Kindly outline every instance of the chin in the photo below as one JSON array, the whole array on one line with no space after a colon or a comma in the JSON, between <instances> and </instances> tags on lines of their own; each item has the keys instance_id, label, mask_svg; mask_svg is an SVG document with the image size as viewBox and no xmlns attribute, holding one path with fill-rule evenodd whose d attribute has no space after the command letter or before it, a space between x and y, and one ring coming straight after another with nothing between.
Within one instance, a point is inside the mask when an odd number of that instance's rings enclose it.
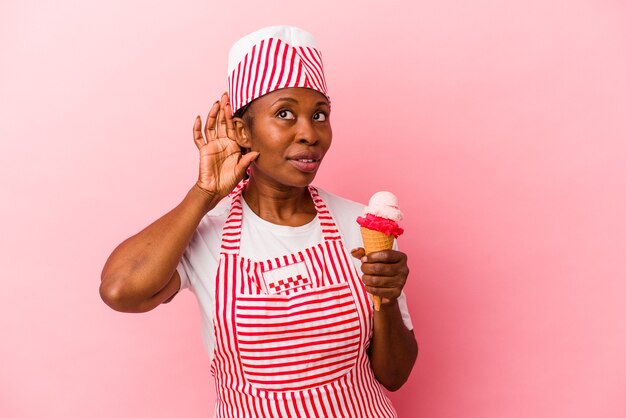
<instances>
[{"instance_id":1,"label":"chin","mask_svg":"<svg viewBox=\"0 0 626 418\"><path fill-rule=\"evenodd\" d=\"M314 180L318 171L306 173L291 169L280 172L264 170L255 165L251 170L250 177L254 178L258 181L262 181L268 183L274 183L278 188L285 187L303 188L309 186Z\"/></svg>"},{"instance_id":2,"label":"chin","mask_svg":"<svg viewBox=\"0 0 626 418\"><path fill-rule=\"evenodd\" d=\"M285 181L278 181L286 186L291 187L296 187L300 188L309 186L314 180L316 176L316 173L309 173L305 176L299 176L299 175L288 177L290 178L282 179Z\"/></svg>"}]
</instances>

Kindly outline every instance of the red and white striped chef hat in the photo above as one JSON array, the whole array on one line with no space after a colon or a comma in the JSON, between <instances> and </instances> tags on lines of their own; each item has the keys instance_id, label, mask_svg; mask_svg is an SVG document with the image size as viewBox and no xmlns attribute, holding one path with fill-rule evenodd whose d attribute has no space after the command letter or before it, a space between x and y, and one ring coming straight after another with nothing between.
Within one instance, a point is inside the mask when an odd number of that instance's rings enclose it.
<instances>
[{"instance_id":1,"label":"red and white striped chef hat","mask_svg":"<svg viewBox=\"0 0 626 418\"><path fill-rule=\"evenodd\" d=\"M228 85L230 101L233 113L253 100L266 94L279 89L290 87L301 87L310 88L320 92L328 97L323 68L321 53L313 36L309 33L299 28L291 26L271 26L259 30L245 36L236 42L230 49L228 67Z\"/></svg>"}]
</instances>

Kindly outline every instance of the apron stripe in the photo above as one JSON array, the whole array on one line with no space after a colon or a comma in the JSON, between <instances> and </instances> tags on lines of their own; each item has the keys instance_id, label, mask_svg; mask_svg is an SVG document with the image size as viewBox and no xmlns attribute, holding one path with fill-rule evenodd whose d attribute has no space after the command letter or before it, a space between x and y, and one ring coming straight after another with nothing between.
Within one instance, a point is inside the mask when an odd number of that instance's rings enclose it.
<instances>
[{"instance_id":1,"label":"apron stripe","mask_svg":"<svg viewBox=\"0 0 626 418\"><path fill-rule=\"evenodd\" d=\"M373 398L371 391L372 390L371 386L368 381L364 381L365 388L365 392L367 395L366 400L367 398L367 403L369 410L375 411L379 415L381 411L380 411L379 407ZM361 368L363 365L363 363L361 363ZM362 369L365 373L366 371Z\"/></svg>"},{"instance_id":2,"label":"apron stripe","mask_svg":"<svg viewBox=\"0 0 626 418\"><path fill-rule=\"evenodd\" d=\"M342 410L345 411L345 415L347 418L352 417L356 415L351 403L349 403L344 391L340 390L340 386L338 382L333 382L332 386L334 391L337 395L342 406Z\"/></svg>"},{"instance_id":3,"label":"apron stripe","mask_svg":"<svg viewBox=\"0 0 626 418\"><path fill-rule=\"evenodd\" d=\"M337 392L333 384L334 382L324 387L329 397L334 402L332 402L335 406L335 410L338 411L341 418L349 418L344 414L345 408L343 401Z\"/></svg>"},{"instance_id":4,"label":"apron stripe","mask_svg":"<svg viewBox=\"0 0 626 418\"><path fill-rule=\"evenodd\" d=\"M246 293L248 293L249 289L247 289L249 286L249 281L247 280L241 280L240 283L239 293L241 294L245 292ZM245 261L242 257L239 260L239 267L240 271L246 270L244 269Z\"/></svg>"},{"instance_id":5,"label":"apron stripe","mask_svg":"<svg viewBox=\"0 0 626 418\"><path fill-rule=\"evenodd\" d=\"M309 361L309 358L306 356L299 356L303 358L297 360L286 362L272 363L268 361L266 364L255 364L254 368L258 369L263 368L274 370L278 369L280 367L287 367L296 365L300 365L304 362ZM336 359L343 356L351 356L356 357L359 349L353 349L350 347L347 349L323 356L317 358L313 361L317 362L324 361L322 360ZM242 356L241 358L250 359L253 357ZM281 361L283 356L280 356Z\"/></svg>"},{"instance_id":6,"label":"apron stripe","mask_svg":"<svg viewBox=\"0 0 626 418\"><path fill-rule=\"evenodd\" d=\"M297 404L297 401L295 396L295 392L291 392L291 397L290 402L291 400L292 404ZM294 408L294 411L297 418L302 418L302 416L300 412L300 408Z\"/></svg>"},{"instance_id":7,"label":"apron stripe","mask_svg":"<svg viewBox=\"0 0 626 418\"><path fill-rule=\"evenodd\" d=\"M333 411L335 416L338 416L337 411L341 417L345 418L343 411L343 407L340 400L337 395L337 394L332 386L332 381L331 384L322 387L326 391L326 395L334 406Z\"/></svg>"},{"instance_id":8,"label":"apron stripe","mask_svg":"<svg viewBox=\"0 0 626 418\"><path fill-rule=\"evenodd\" d=\"M282 401L284 401L279 403L279 405L283 408L281 408L287 418L292 418L292 414L290 412L289 408L287 407L288 403L287 402L286 393L282 393Z\"/></svg>"},{"instance_id":9,"label":"apron stripe","mask_svg":"<svg viewBox=\"0 0 626 418\"><path fill-rule=\"evenodd\" d=\"M214 331L216 335L216 348L214 351L215 358L211 365L211 368L214 372L214 378L218 381L223 381L226 376L225 370L226 358L222 353L225 351L222 347L222 340L221 336L223 328L220 318L223 313L219 309L219 302L221 299L222 286L221 279L222 274L221 270L223 269L222 263L219 264L216 278L215 299L217 315L214 315ZM224 409L227 401L224 397L224 392L217 390L217 398L218 402L215 409L220 411L219 416L224 416ZM219 346L221 349L217 349Z\"/></svg>"},{"instance_id":10,"label":"apron stripe","mask_svg":"<svg viewBox=\"0 0 626 418\"><path fill-rule=\"evenodd\" d=\"M228 385L228 389L226 398L229 403L234 403L241 404L241 399L238 394L231 389L232 384L236 377L236 371L234 365L234 360L230 357L226 357L227 361L225 364L225 371L226 381ZM230 311L229 301L232 301L230 288L232 285L232 281L225 281L226 288L225 291L226 296L225 298L223 318L227 318ZM224 340L225 344L224 347L225 353L234 349L234 343L232 342L228 327L223 327L224 335ZM225 256L223 265L224 267L224 277L228 277L230 270L229 258Z\"/></svg>"},{"instance_id":11,"label":"apron stripe","mask_svg":"<svg viewBox=\"0 0 626 418\"><path fill-rule=\"evenodd\" d=\"M337 361L327 362L312 367L312 362L303 361L295 363L302 368L300 369L291 366L286 366L281 364L279 367L272 367L271 372L266 369L259 371L246 370L246 374L252 378L248 379L252 382L257 382L269 384L292 383L296 381L313 380L320 380L316 378L326 377L339 371L343 370L348 367L353 367L350 363L346 364L346 359L350 360L358 358L356 354L348 356ZM289 377L289 375L296 375L297 377L286 379L275 379L279 377ZM325 370L317 374L313 374L317 369ZM256 377L263 377L268 379L262 380L256 379ZM284 367L287 370L279 370Z\"/></svg>"},{"instance_id":12,"label":"apron stripe","mask_svg":"<svg viewBox=\"0 0 626 418\"><path fill-rule=\"evenodd\" d=\"M332 415L327 411L331 409L329 404L327 402L327 398L323 396L321 392L319 387L318 386L315 390L319 396L320 404L322 408L323 413L324 413L323 417L328 417Z\"/></svg>"},{"instance_id":13,"label":"apron stripe","mask_svg":"<svg viewBox=\"0 0 626 418\"><path fill-rule=\"evenodd\" d=\"M318 287L322 286L322 273L321 269L318 269L319 263L313 263L312 260L319 261L319 257L317 254L317 250L320 247L314 247L306 250L307 258L306 262L308 267L310 267L310 271L313 271L315 278L315 282Z\"/></svg>"},{"instance_id":14,"label":"apron stripe","mask_svg":"<svg viewBox=\"0 0 626 418\"><path fill-rule=\"evenodd\" d=\"M309 396L306 397L305 400L308 404L305 410L306 411L310 411L314 414L312 414L315 418L319 418L318 409L319 409L316 405L315 401L315 397L310 393L309 392Z\"/></svg>"},{"instance_id":15,"label":"apron stripe","mask_svg":"<svg viewBox=\"0 0 626 418\"><path fill-rule=\"evenodd\" d=\"M269 333L257 332L239 332L238 335L245 337L259 337L247 339L240 338L240 343L250 343L255 344L261 342L270 343L274 342L291 341L300 338L311 338L308 332L314 330L325 329L326 325L303 328L299 330L279 331L270 332L272 336L276 335L276 338L267 338ZM317 334L318 335L327 337L330 336L336 336L343 333L350 333L355 335L359 335L359 326L353 326L349 328L332 330ZM353 319L352 318L340 322L347 323L352 323ZM277 337L280 335L288 334L286 333L292 334L281 337Z\"/></svg>"},{"instance_id":16,"label":"apron stripe","mask_svg":"<svg viewBox=\"0 0 626 418\"><path fill-rule=\"evenodd\" d=\"M311 418L311 414L309 412L309 408L305 407L305 401L302 397L298 397L297 400L296 409L298 409L302 411L304 411L306 418ZM292 394L295 394L295 392L292 392Z\"/></svg>"},{"instance_id":17,"label":"apron stripe","mask_svg":"<svg viewBox=\"0 0 626 418\"><path fill-rule=\"evenodd\" d=\"M283 327L290 327L295 325L312 324L311 329L321 329L327 323L326 320L341 317L350 314L350 320L354 317L356 312L353 307L346 307L350 310L342 310L334 313L314 311L314 315L310 315L306 314L300 315L296 313L292 312L294 318L290 321L284 322L272 322L270 317L266 318L267 320L262 323L258 323L261 321L253 321L250 323L246 323L246 321L237 321L237 327L245 329L246 325L254 329L261 327L262 329L271 331L272 328L280 329L282 332L298 332L301 328L285 330L283 331ZM341 320L328 325L339 325L350 322L349 320ZM321 327L314 321L325 321L320 324L322 327ZM278 320L282 320L280 317Z\"/></svg>"},{"instance_id":18,"label":"apron stripe","mask_svg":"<svg viewBox=\"0 0 626 418\"><path fill-rule=\"evenodd\" d=\"M270 360L297 357L304 356L300 353L289 353L287 354L279 354L272 356L264 356L265 360ZM352 344L345 344L344 346L340 346L334 349L337 351L335 353L343 354L344 352L353 347ZM307 354L321 354L329 352L325 349L318 350L311 350L307 351ZM253 357L249 356L240 356L247 360L253 359Z\"/></svg>"},{"instance_id":19,"label":"apron stripe","mask_svg":"<svg viewBox=\"0 0 626 418\"><path fill-rule=\"evenodd\" d=\"M257 396L255 399L255 403L256 411L260 411L263 418L267 418L268 416L265 411L268 409L266 408L262 408L261 405L261 401L260 397Z\"/></svg>"},{"instance_id":20,"label":"apron stripe","mask_svg":"<svg viewBox=\"0 0 626 418\"><path fill-rule=\"evenodd\" d=\"M324 269L324 273L323 275L324 279L323 282L323 286L330 286L334 284L334 280L335 276L334 271L331 271L332 267L330 261L327 250L328 250L328 242L324 242L320 256L321 263Z\"/></svg>"},{"instance_id":21,"label":"apron stripe","mask_svg":"<svg viewBox=\"0 0 626 418\"><path fill-rule=\"evenodd\" d=\"M357 400L356 401L359 412L360 410L359 416L367 416L367 409L365 406L366 394L363 389L362 383L358 377L355 373L351 373L351 380L350 385L355 388L356 393L357 391L357 396L352 398L353 401Z\"/></svg>"},{"instance_id":22,"label":"apron stripe","mask_svg":"<svg viewBox=\"0 0 626 418\"><path fill-rule=\"evenodd\" d=\"M268 310L265 315L261 314L251 314L237 313L236 317L241 319L260 320L264 320L288 318L294 315L303 315L313 313L319 313L319 307L312 307L314 308L295 312L288 311L288 313L282 314L274 314ZM308 327L297 330L273 331L269 332L270 333L299 332L306 330L320 329L319 325L314 327ZM239 335L262 335L267 334L269 331L258 332L240 331ZM335 310L341 308L352 308L349 304L351 302L343 302L334 307ZM237 321L243 326L245 326L247 321ZM257 325L258 321L250 321L253 325ZM326 316L321 317L326 319ZM246 308L239 308L243 310ZM256 312L254 309L252 312Z\"/></svg>"}]
</instances>

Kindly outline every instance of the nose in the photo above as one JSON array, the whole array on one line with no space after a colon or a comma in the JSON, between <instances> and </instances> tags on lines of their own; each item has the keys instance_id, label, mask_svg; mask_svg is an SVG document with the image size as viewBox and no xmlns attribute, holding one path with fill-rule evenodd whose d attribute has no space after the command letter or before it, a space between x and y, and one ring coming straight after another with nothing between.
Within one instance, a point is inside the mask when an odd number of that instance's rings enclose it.
<instances>
[{"instance_id":1,"label":"nose","mask_svg":"<svg viewBox=\"0 0 626 418\"><path fill-rule=\"evenodd\" d=\"M296 136L298 143L310 145L317 143L318 139L317 133L314 126L314 122L303 118L298 120Z\"/></svg>"}]
</instances>

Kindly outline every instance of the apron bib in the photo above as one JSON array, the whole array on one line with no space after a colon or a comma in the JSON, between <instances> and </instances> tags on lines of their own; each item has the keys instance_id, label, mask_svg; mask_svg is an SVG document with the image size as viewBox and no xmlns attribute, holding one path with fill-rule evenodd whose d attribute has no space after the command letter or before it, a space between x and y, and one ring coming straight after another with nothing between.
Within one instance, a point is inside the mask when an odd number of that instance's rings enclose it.
<instances>
[{"instance_id":1,"label":"apron bib","mask_svg":"<svg viewBox=\"0 0 626 418\"><path fill-rule=\"evenodd\" d=\"M233 192L231 209L223 229L219 265L216 278L214 328L216 345L211 369L217 388L216 417L346 417L396 417L396 413L373 375L367 353L372 333L372 314L370 302L358 274L345 250L336 224L315 188L308 186L322 230L323 241L316 246L265 261L256 261L239 257L242 219L241 193L245 185L244 181Z\"/></svg>"}]
</instances>

